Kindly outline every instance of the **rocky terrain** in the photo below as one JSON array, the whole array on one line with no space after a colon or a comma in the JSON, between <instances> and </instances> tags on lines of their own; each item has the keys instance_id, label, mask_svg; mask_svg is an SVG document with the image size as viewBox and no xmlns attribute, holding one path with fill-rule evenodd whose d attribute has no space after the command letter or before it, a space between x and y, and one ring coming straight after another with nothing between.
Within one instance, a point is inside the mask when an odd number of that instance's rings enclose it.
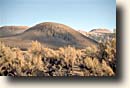
<instances>
[{"instance_id":1,"label":"rocky terrain","mask_svg":"<svg viewBox=\"0 0 130 88\"><path fill-rule=\"evenodd\" d=\"M106 41L111 39L116 36L115 35L115 34L109 30L107 29L92 29L91 31L87 32L83 31L79 31L80 33L98 42L106 42Z\"/></svg>"}]
</instances>

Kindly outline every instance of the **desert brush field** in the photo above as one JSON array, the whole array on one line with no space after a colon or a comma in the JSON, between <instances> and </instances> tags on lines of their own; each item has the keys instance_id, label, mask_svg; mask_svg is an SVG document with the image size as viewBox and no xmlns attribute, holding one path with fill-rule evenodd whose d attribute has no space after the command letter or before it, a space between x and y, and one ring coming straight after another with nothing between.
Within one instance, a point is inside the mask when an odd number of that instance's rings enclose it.
<instances>
[{"instance_id":1,"label":"desert brush field","mask_svg":"<svg viewBox=\"0 0 130 88\"><path fill-rule=\"evenodd\" d=\"M42 44L37 41L32 41L31 43L31 47L30 47L25 51L24 51L19 48L6 46L3 42L0 42L0 75L3 76L115 76L116 74L116 38L115 38L103 43L99 43L98 47L87 47L83 49L78 49L73 47L69 45L65 47L61 47L57 49L53 49L42 46Z\"/></svg>"}]
</instances>

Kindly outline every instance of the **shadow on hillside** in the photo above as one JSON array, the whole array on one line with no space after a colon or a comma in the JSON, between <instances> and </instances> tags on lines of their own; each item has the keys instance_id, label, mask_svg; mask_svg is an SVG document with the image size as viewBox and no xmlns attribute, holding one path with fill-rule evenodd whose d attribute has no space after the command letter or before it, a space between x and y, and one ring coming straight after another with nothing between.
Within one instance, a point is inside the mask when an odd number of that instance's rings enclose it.
<instances>
[{"instance_id":1,"label":"shadow on hillside","mask_svg":"<svg viewBox=\"0 0 130 88\"><path fill-rule=\"evenodd\" d=\"M74 83L78 82L76 83L96 82L96 83L99 82L121 82L123 77L121 76L123 76L122 67L122 60L123 54L123 50L122 46L123 47L122 43L123 35L123 30L122 32L123 25L122 21L123 17L123 8L122 8L119 6L117 6L116 9L116 14L117 12L116 16L117 20L116 21L117 23L116 27L117 31L116 30L117 36L116 35L117 39L117 60L118 58L117 63L117 72L115 77L9 77L7 78L9 82L9 83L13 84L11 83L57 83L55 82L60 83L58 82L63 83Z\"/></svg>"}]
</instances>

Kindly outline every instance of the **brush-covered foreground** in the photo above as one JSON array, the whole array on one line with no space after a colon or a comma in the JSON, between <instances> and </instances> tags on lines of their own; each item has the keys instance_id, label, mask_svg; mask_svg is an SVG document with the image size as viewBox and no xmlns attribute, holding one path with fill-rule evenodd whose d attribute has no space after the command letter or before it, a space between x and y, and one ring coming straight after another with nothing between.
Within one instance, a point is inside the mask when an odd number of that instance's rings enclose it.
<instances>
[{"instance_id":1,"label":"brush-covered foreground","mask_svg":"<svg viewBox=\"0 0 130 88\"><path fill-rule=\"evenodd\" d=\"M32 42L32 47L28 48L28 50L27 51L23 51L18 48L13 48L5 46L1 41L0 44L0 75L7 76L115 76L116 74L116 41L114 37L112 40L108 41L105 43L100 43L98 48L92 47L88 47L85 49L75 49L75 48L70 46L66 47L59 48L58 50L55 50L48 48L43 47L39 42L35 41Z\"/></svg>"}]
</instances>

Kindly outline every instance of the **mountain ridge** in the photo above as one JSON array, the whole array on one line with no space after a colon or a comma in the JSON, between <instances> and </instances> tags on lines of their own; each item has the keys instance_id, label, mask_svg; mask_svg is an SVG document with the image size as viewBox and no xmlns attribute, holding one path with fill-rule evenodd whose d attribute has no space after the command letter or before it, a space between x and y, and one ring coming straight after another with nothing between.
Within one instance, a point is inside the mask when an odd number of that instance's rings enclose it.
<instances>
[{"instance_id":1,"label":"mountain ridge","mask_svg":"<svg viewBox=\"0 0 130 88\"><path fill-rule=\"evenodd\" d=\"M13 40L13 39L15 40L20 39L24 41L25 40L36 41L36 40L45 45L48 47L53 48L57 48L66 46L70 45L77 48L84 48L89 46L89 47L98 45L97 44L97 42L83 35L77 31L70 27L66 25L60 23L50 22L44 22L42 23L41 23L29 28L29 29L20 34L15 35L11 37L5 39L11 40L9 39Z\"/></svg>"},{"instance_id":2,"label":"mountain ridge","mask_svg":"<svg viewBox=\"0 0 130 88\"><path fill-rule=\"evenodd\" d=\"M23 32L29 28L28 26L3 26L1 27L0 28L0 37L5 37L13 35L18 34Z\"/></svg>"}]
</instances>

